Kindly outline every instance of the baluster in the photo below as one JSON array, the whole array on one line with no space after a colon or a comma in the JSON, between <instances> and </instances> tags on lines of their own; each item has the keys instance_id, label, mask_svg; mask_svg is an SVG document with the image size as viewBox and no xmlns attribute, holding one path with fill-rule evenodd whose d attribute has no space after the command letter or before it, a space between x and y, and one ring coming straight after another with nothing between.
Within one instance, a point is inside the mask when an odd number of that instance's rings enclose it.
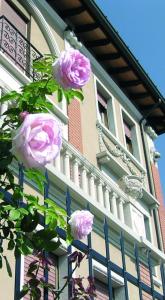
<instances>
[{"instance_id":1,"label":"baluster","mask_svg":"<svg viewBox=\"0 0 165 300\"><path fill-rule=\"evenodd\" d=\"M100 179L99 179L97 188L98 192L98 202L104 206L103 191L103 181Z\"/></svg>"},{"instance_id":2,"label":"baluster","mask_svg":"<svg viewBox=\"0 0 165 300\"><path fill-rule=\"evenodd\" d=\"M80 163L78 159L76 158L74 158L73 163L73 181L78 187L79 185L79 165Z\"/></svg>"},{"instance_id":3,"label":"baluster","mask_svg":"<svg viewBox=\"0 0 165 300\"><path fill-rule=\"evenodd\" d=\"M117 195L114 191L112 194L111 201L111 209L112 215L113 213L116 218L118 214L117 213L117 201L116 200L118 196Z\"/></svg>"},{"instance_id":4,"label":"baluster","mask_svg":"<svg viewBox=\"0 0 165 300\"><path fill-rule=\"evenodd\" d=\"M65 150L64 155L64 173L69 180L70 178L70 161L71 155L68 150Z\"/></svg>"},{"instance_id":5,"label":"baluster","mask_svg":"<svg viewBox=\"0 0 165 300\"><path fill-rule=\"evenodd\" d=\"M111 190L109 186L106 185L105 187L104 196L104 201L105 207L109 212L110 210L110 194Z\"/></svg>"},{"instance_id":6,"label":"baluster","mask_svg":"<svg viewBox=\"0 0 165 300\"><path fill-rule=\"evenodd\" d=\"M82 186L82 189L85 190L83 191L87 193L88 192L87 177L87 168L84 166L82 166L82 173L81 174L82 178L81 182Z\"/></svg>"},{"instance_id":7,"label":"baluster","mask_svg":"<svg viewBox=\"0 0 165 300\"><path fill-rule=\"evenodd\" d=\"M96 193L95 184L95 180L96 178L94 174L90 173L89 181L89 185L90 195L94 201L96 198Z\"/></svg>"},{"instance_id":8,"label":"baluster","mask_svg":"<svg viewBox=\"0 0 165 300\"><path fill-rule=\"evenodd\" d=\"M124 222L124 211L123 204L124 202L122 198L117 199L119 200L119 219L120 219L123 224Z\"/></svg>"},{"instance_id":9,"label":"baluster","mask_svg":"<svg viewBox=\"0 0 165 300\"><path fill-rule=\"evenodd\" d=\"M55 158L54 162L55 166L58 171L61 171L61 153L59 153L59 155Z\"/></svg>"}]
</instances>

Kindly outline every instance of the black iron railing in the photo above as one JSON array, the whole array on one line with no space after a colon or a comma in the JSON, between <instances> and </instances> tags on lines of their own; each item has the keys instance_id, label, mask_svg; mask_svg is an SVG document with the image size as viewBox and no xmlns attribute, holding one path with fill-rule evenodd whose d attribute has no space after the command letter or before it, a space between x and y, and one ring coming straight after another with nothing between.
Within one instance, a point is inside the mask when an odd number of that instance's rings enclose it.
<instances>
[{"instance_id":1,"label":"black iron railing","mask_svg":"<svg viewBox=\"0 0 165 300\"><path fill-rule=\"evenodd\" d=\"M149 299L165 300L165 276L164 263L161 264L161 268L162 294L155 290L153 279L151 255L151 251L147 249L147 262L148 266L146 266L148 270L150 279L150 283L148 286L141 278L141 272L140 270L142 261L139 255L139 246L135 241L134 248L134 261L137 273L136 277L127 271L127 266L126 262L125 239L124 234L122 230L121 231L119 244L121 253L122 261L122 266L119 266L111 261L111 254L109 245L112 243L111 233L108 225L106 217L104 223L104 235L106 255L102 255L94 249L92 247L92 242L91 235L92 234L88 235L88 240L87 244L80 241L74 241L73 246L82 252L88 253L88 268L89 276L93 276L93 260L95 260L107 268L107 291L109 299L112 300L112 277L111 273L114 272L119 275L124 279L125 300L144 300L144 293L148 295ZM20 289L20 278L21 262L19 258L17 258L16 266L15 283L15 300L18 300L17 296ZM72 199L67 187L66 196L66 209L68 217L71 213ZM134 298L134 295L130 295L128 285L131 284L138 288L139 292L139 297ZM44 196L49 196L49 179L46 171L46 180ZM21 166L19 169L19 182L21 186L23 186L24 180L24 176L23 171ZM5 197L6 201L10 203L12 196L10 193L6 192ZM65 239L65 233L62 229L58 229L58 233L62 239ZM65 271L70 276L72 269L72 264L68 261L68 270ZM72 295L72 288L69 284L68 289L68 299L70 299ZM44 293L44 300L48 300L48 292L47 289ZM44 227L44 218L42 215L40 219L42 224ZM48 279L47 269L44 274L46 279ZM68 253L71 253L71 245L68 248ZM89 204L87 209L90 209Z\"/></svg>"},{"instance_id":2,"label":"black iron railing","mask_svg":"<svg viewBox=\"0 0 165 300\"><path fill-rule=\"evenodd\" d=\"M0 19L0 51L4 52L7 57L9 57L16 66L20 69L30 78L34 80L37 79L37 74L33 72L33 67L32 69L33 63L36 59L37 60L42 57L42 54L24 37L21 33L5 16L1 16Z\"/></svg>"}]
</instances>

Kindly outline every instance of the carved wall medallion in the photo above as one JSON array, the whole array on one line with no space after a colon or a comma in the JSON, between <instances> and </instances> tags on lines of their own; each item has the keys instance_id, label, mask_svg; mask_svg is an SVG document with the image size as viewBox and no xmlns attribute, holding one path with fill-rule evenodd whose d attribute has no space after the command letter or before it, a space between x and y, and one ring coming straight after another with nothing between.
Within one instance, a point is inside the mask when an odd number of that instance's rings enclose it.
<instances>
[{"instance_id":1,"label":"carved wall medallion","mask_svg":"<svg viewBox=\"0 0 165 300\"><path fill-rule=\"evenodd\" d=\"M135 199L141 199L143 195L142 189L143 187L143 183L140 177L132 175L127 175L122 177L119 182L119 186L121 187L124 192L130 196Z\"/></svg>"}]
</instances>

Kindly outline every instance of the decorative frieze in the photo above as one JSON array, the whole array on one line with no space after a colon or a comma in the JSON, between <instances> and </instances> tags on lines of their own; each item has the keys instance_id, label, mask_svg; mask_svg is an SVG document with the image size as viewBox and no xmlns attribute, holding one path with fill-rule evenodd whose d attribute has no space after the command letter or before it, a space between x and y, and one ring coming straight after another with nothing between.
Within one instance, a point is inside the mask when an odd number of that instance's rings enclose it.
<instances>
[{"instance_id":1,"label":"decorative frieze","mask_svg":"<svg viewBox=\"0 0 165 300\"><path fill-rule=\"evenodd\" d=\"M157 135L153 128L150 126L145 126L145 130L146 132L152 140L155 140L157 137Z\"/></svg>"},{"instance_id":2,"label":"decorative frieze","mask_svg":"<svg viewBox=\"0 0 165 300\"><path fill-rule=\"evenodd\" d=\"M69 42L74 48L79 49L82 47L82 43L78 41L78 39L73 31L67 30L64 32L64 38L69 41Z\"/></svg>"},{"instance_id":3,"label":"decorative frieze","mask_svg":"<svg viewBox=\"0 0 165 300\"><path fill-rule=\"evenodd\" d=\"M143 195L142 188L143 190L143 183L141 179L137 176L131 175L126 175L128 176L123 176L119 182L120 187L122 188L124 192L130 196L135 199L141 199Z\"/></svg>"},{"instance_id":4,"label":"decorative frieze","mask_svg":"<svg viewBox=\"0 0 165 300\"><path fill-rule=\"evenodd\" d=\"M111 147L106 140L105 136L103 132L102 127L99 123L97 123L97 127L99 136L99 142L100 150L101 152L106 150L107 151L113 156L119 158L121 158L123 162L127 167L132 175L137 176L138 178L138 174L137 174L132 166L132 160L128 156L126 152L122 147L117 144L114 145L114 148ZM141 180L144 180L145 174L147 173L143 172L145 171L139 170L141 174L140 176Z\"/></svg>"}]
</instances>

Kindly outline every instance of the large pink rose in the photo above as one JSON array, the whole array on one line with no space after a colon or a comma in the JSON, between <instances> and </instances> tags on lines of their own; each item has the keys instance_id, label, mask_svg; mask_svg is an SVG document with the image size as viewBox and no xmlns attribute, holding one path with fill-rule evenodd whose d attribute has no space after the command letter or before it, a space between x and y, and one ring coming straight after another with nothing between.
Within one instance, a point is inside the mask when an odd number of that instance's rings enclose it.
<instances>
[{"instance_id":1,"label":"large pink rose","mask_svg":"<svg viewBox=\"0 0 165 300\"><path fill-rule=\"evenodd\" d=\"M23 163L25 167L33 168L34 167L39 168L54 160L59 153L61 147L62 141L62 135L60 127L58 122L56 118L52 115L48 113L39 113L37 114L27 114L21 126L19 127L14 135L12 142L12 152L17 158L17 159Z\"/></svg>"},{"instance_id":2,"label":"large pink rose","mask_svg":"<svg viewBox=\"0 0 165 300\"><path fill-rule=\"evenodd\" d=\"M71 227L71 233L74 239L80 240L84 238L92 231L93 219L94 217L89 211L85 210L78 210L73 213L72 214L70 218L69 223Z\"/></svg>"},{"instance_id":3,"label":"large pink rose","mask_svg":"<svg viewBox=\"0 0 165 300\"><path fill-rule=\"evenodd\" d=\"M91 70L90 63L89 59L82 54L77 50L73 49L69 49L68 51L63 51L60 56L55 62L53 65L53 74L57 82L65 89L71 89L69 88L79 89L83 87L87 82L89 79Z\"/></svg>"}]
</instances>

